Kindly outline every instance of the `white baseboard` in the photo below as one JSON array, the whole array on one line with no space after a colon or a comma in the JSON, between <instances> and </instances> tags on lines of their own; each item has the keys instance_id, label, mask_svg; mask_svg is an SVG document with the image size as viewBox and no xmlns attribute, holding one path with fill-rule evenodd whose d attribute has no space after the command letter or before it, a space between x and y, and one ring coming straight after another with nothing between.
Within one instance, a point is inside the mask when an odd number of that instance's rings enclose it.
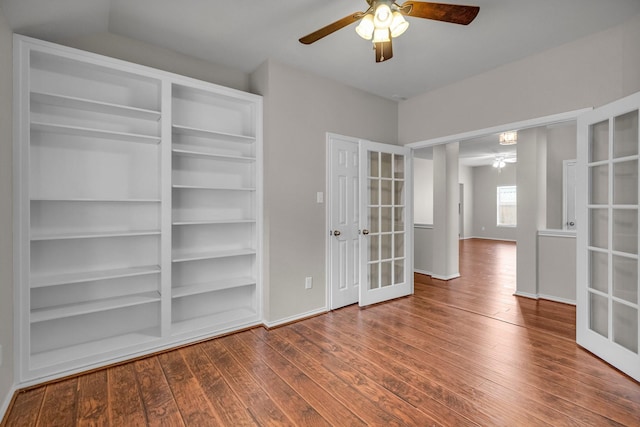
<instances>
[{"instance_id":1,"label":"white baseboard","mask_svg":"<svg viewBox=\"0 0 640 427\"><path fill-rule=\"evenodd\" d=\"M432 272L424 270L416 269L414 269L414 273L422 274L424 275L431 276L432 274Z\"/></svg>"},{"instance_id":2,"label":"white baseboard","mask_svg":"<svg viewBox=\"0 0 640 427\"><path fill-rule=\"evenodd\" d=\"M446 281L461 277L459 273L455 273L450 275L444 276L433 274L431 274L431 277L435 279Z\"/></svg>"},{"instance_id":3,"label":"white baseboard","mask_svg":"<svg viewBox=\"0 0 640 427\"><path fill-rule=\"evenodd\" d=\"M0 422L1 424L3 420L6 415L12 400L14 396L18 389L16 385L14 384L9 390L5 398L0 406Z\"/></svg>"},{"instance_id":4,"label":"white baseboard","mask_svg":"<svg viewBox=\"0 0 640 427\"><path fill-rule=\"evenodd\" d=\"M473 236L471 237L467 237L464 239L480 239L497 241L516 242L516 240L512 239L500 238L496 238L481 236Z\"/></svg>"},{"instance_id":5,"label":"white baseboard","mask_svg":"<svg viewBox=\"0 0 640 427\"><path fill-rule=\"evenodd\" d=\"M539 299L549 300L552 301L566 304L571 305L576 305L576 301L574 300L559 297L550 295L542 294L538 295Z\"/></svg>"},{"instance_id":6,"label":"white baseboard","mask_svg":"<svg viewBox=\"0 0 640 427\"><path fill-rule=\"evenodd\" d=\"M551 295L543 294L533 294L525 292L517 291L513 295L517 296L538 300L542 299L571 305L576 305L576 301L574 300L564 298Z\"/></svg>"},{"instance_id":7,"label":"white baseboard","mask_svg":"<svg viewBox=\"0 0 640 427\"><path fill-rule=\"evenodd\" d=\"M321 314L327 313L329 311L326 307L322 308L293 316L272 321L269 322L265 321L263 322L266 327L271 328L289 323L290 323Z\"/></svg>"},{"instance_id":8,"label":"white baseboard","mask_svg":"<svg viewBox=\"0 0 640 427\"><path fill-rule=\"evenodd\" d=\"M538 300L539 299L539 295L520 291L513 292L515 296L525 297L526 298Z\"/></svg>"}]
</instances>

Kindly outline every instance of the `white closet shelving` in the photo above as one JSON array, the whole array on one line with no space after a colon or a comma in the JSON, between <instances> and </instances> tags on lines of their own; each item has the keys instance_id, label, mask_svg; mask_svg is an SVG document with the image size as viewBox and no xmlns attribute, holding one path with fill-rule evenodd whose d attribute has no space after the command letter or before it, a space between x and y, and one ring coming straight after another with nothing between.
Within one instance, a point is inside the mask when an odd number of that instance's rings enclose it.
<instances>
[{"instance_id":1,"label":"white closet shelving","mask_svg":"<svg viewBox=\"0 0 640 427\"><path fill-rule=\"evenodd\" d=\"M234 319L253 318L257 313L256 299L258 278L257 243L257 165L256 112L255 103L233 97L216 96L198 87L174 84L172 88L172 131L173 135L172 154L173 209L172 222L172 333L178 334L213 324L225 324Z\"/></svg>"},{"instance_id":2,"label":"white closet shelving","mask_svg":"<svg viewBox=\"0 0 640 427\"><path fill-rule=\"evenodd\" d=\"M23 384L56 377L259 323L261 319L260 266L261 194L261 97L136 65L16 35L16 140L15 144L16 186L16 297L20 379Z\"/></svg>"}]
</instances>

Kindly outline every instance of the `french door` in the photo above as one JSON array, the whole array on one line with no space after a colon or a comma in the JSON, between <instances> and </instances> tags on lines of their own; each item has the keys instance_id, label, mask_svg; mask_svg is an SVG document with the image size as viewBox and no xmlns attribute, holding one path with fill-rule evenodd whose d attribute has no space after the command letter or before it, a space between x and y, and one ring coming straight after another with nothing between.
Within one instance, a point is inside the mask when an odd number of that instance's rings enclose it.
<instances>
[{"instance_id":1,"label":"french door","mask_svg":"<svg viewBox=\"0 0 640 427\"><path fill-rule=\"evenodd\" d=\"M360 262L361 284L359 288L359 305L364 306L407 295L413 293L413 216L412 165L410 148L363 141L360 144L360 233L361 245Z\"/></svg>"},{"instance_id":2,"label":"french door","mask_svg":"<svg viewBox=\"0 0 640 427\"><path fill-rule=\"evenodd\" d=\"M640 382L640 356L639 351L640 331L638 231L640 208L639 156L640 152L639 127L640 93L638 93L587 113L578 118L577 241L577 343Z\"/></svg>"}]
</instances>

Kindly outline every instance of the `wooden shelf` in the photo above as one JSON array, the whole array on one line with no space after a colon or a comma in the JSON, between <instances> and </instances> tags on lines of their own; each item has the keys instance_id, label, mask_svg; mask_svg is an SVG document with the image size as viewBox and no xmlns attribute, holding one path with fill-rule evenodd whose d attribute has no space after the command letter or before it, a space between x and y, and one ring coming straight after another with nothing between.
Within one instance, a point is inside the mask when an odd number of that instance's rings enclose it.
<instances>
[{"instance_id":1,"label":"wooden shelf","mask_svg":"<svg viewBox=\"0 0 640 427\"><path fill-rule=\"evenodd\" d=\"M82 110L134 118L157 121L160 119L161 115L160 111L156 111L109 103L102 102L86 99L50 93L36 92L31 92L31 102Z\"/></svg>"},{"instance_id":2,"label":"wooden shelf","mask_svg":"<svg viewBox=\"0 0 640 427\"><path fill-rule=\"evenodd\" d=\"M160 267L156 265L151 266L145 266L106 270L52 275L44 276L32 276L31 281L31 289L36 288L94 281L129 277L153 274L160 274Z\"/></svg>"},{"instance_id":3,"label":"wooden shelf","mask_svg":"<svg viewBox=\"0 0 640 427\"><path fill-rule=\"evenodd\" d=\"M188 148L185 146L181 146L178 144L174 144L172 151L175 155L188 156L200 158L205 158L218 159L228 161L233 161L251 163L255 162L255 157L249 157L228 155L218 154L192 148Z\"/></svg>"},{"instance_id":4,"label":"wooden shelf","mask_svg":"<svg viewBox=\"0 0 640 427\"><path fill-rule=\"evenodd\" d=\"M52 320L88 314L138 305L152 303L160 301L160 294L157 292L150 292L146 293L130 295L91 301L87 302L57 306L49 308L36 309L31 311L30 319L32 323L42 322Z\"/></svg>"},{"instance_id":5,"label":"wooden shelf","mask_svg":"<svg viewBox=\"0 0 640 427\"><path fill-rule=\"evenodd\" d=\"M155 144L159 144L161 139L159 136L155 136L118 132L73 126L36 122L32 122L31 125L32 130L44 132L98 138L138 143Z\"/></svg>"},{"instance_id":6,"label":"wooden shelf","mask_svg":"<svg viewBox=\"0 0 640 427\"><path fill-rule=\"evenodd\" d=\"M102 238L125 237L159 235L161 234L159 230L140 230L138 231L120 231L98 232L86 232L62 233L40 234L35 234L31 236L31 241L41 241L60 240L79 239Z\"/></svg>"},{"instance_id":7,"label":"wooden shelf","mask_svg":"<svg viewBox=\"0 0 640 427\"><path fill-rule=\"evenodd\" d=\"M174 134L199 137L204 138L227 140L232 142L247 143L252 143L256 141L255 137L251 136L240 135L232 134L210 130L196 128L174 124L172 127Z\"/></svg>"},{"instance_id":8,"label":"wooden shelf","mask_svg":"<svg viewBox=\"0 0 640 427\"><path fill-rule=\"evenodd\" d=\"M211 259L226 258L249 255L255 255L256 251L253 249L238 249L240 250L217 251L198 251L194 252L190 251L174 251L173 256L173 262L182 262L202 260Z\"/></svg>"},{"instance_id":9,"label":"wooden shelf","mask_svg":"<svg viewBox=\"0 0 640 427\"><path fill-rule=\"evenodd\" d=\"M196 295L205 293L218 291L226 289L247 286L256 285L256 281L255 278L249 277L241 277L232 279L216 281L212 282L199 284L180 286L174 287L172 290L172 298L179 298L187 296Z\"/></svg>"},{"instance_id":10,"label":"wooden shelf","mask_svg":"<svg viewBox=\"0 0 640 427\"><path fill-rule=\"evenodd\" d=\"M184 185L178 184L171 187L177 189L182 189L205 190L229 191L255 191L255 188L236 188L224 187L208 186L188 185Z\"/></svg>"}]
</instances>

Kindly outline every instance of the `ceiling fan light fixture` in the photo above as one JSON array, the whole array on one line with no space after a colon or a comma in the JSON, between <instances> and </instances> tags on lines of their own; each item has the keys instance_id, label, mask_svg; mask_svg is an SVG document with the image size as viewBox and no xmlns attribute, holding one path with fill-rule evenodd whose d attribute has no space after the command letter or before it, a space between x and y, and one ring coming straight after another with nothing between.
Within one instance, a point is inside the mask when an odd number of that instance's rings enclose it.
<instances>
[{"instance_id":1,"label":"ceiling fan light fixture","mask_svg":"<svg viewBox=\"0 0 640 427\"><path fill-rule=\"evenodd\" d=\"M501 157L497 157L494 161L492 165L493 168L501 169L505 167L506 165L505 159Z\"/></svg>"},{"instance_id":2,"label":"ceiling fan light fixture","mask_svg":"<svg viewBox=\"0 0 640 427\"><path fill-rule=\"evenodd\" d=\"M508 132L504 132L499 135L499 144L502 145L513 145L517 143L517 131L506 131Z\"/></svg>"},{"instance_id":3,"label":"ceiling fan light fixture","mask_svg":"<svg viewBox=\"0 0 640 427\"><path fill-rule=\"evenodd\" d=\"M393 17L392 21L389 28L391 33L391 37L395 38L399 36L405 32L409 25L409 22L407 22L402 14L398 11L394 11L392 15Z\"/></svg>"},{"instance_id":4,"label":"ceiling fan light fixture","mask_svg":"<svg viewBox=\"0 0 640 427\"><path fill-rule=\"evenodd\" d=\"M373 43L377 43L388 42L390 41L390 33L388 28L376 28L374 32L373 39Z\"/></svg>"},{"instance_id":5,"label":"ceiling fan light fixture","mask_svg":"<svg viewBox=\"0 0 640 427\"><path fill-rule=\"evenodd\" d=\"M362 19L356 29L357 34L361 37L366 40L370 40L372 39L375 27L374 24L374 17L370 14L366 14Z\"/></svg>"},{"instance_id":6,"label":"ceiling fan light fixture","mask_svg":"<svg viewBox=\"0 0 640 427\"><path fill-rule=\"evenodd\" d=\"M393 18L391 9L387 3L382 3L376 6L373 19L376 29L388 29L392 22Z\"/></svg>"}]
</instances>

